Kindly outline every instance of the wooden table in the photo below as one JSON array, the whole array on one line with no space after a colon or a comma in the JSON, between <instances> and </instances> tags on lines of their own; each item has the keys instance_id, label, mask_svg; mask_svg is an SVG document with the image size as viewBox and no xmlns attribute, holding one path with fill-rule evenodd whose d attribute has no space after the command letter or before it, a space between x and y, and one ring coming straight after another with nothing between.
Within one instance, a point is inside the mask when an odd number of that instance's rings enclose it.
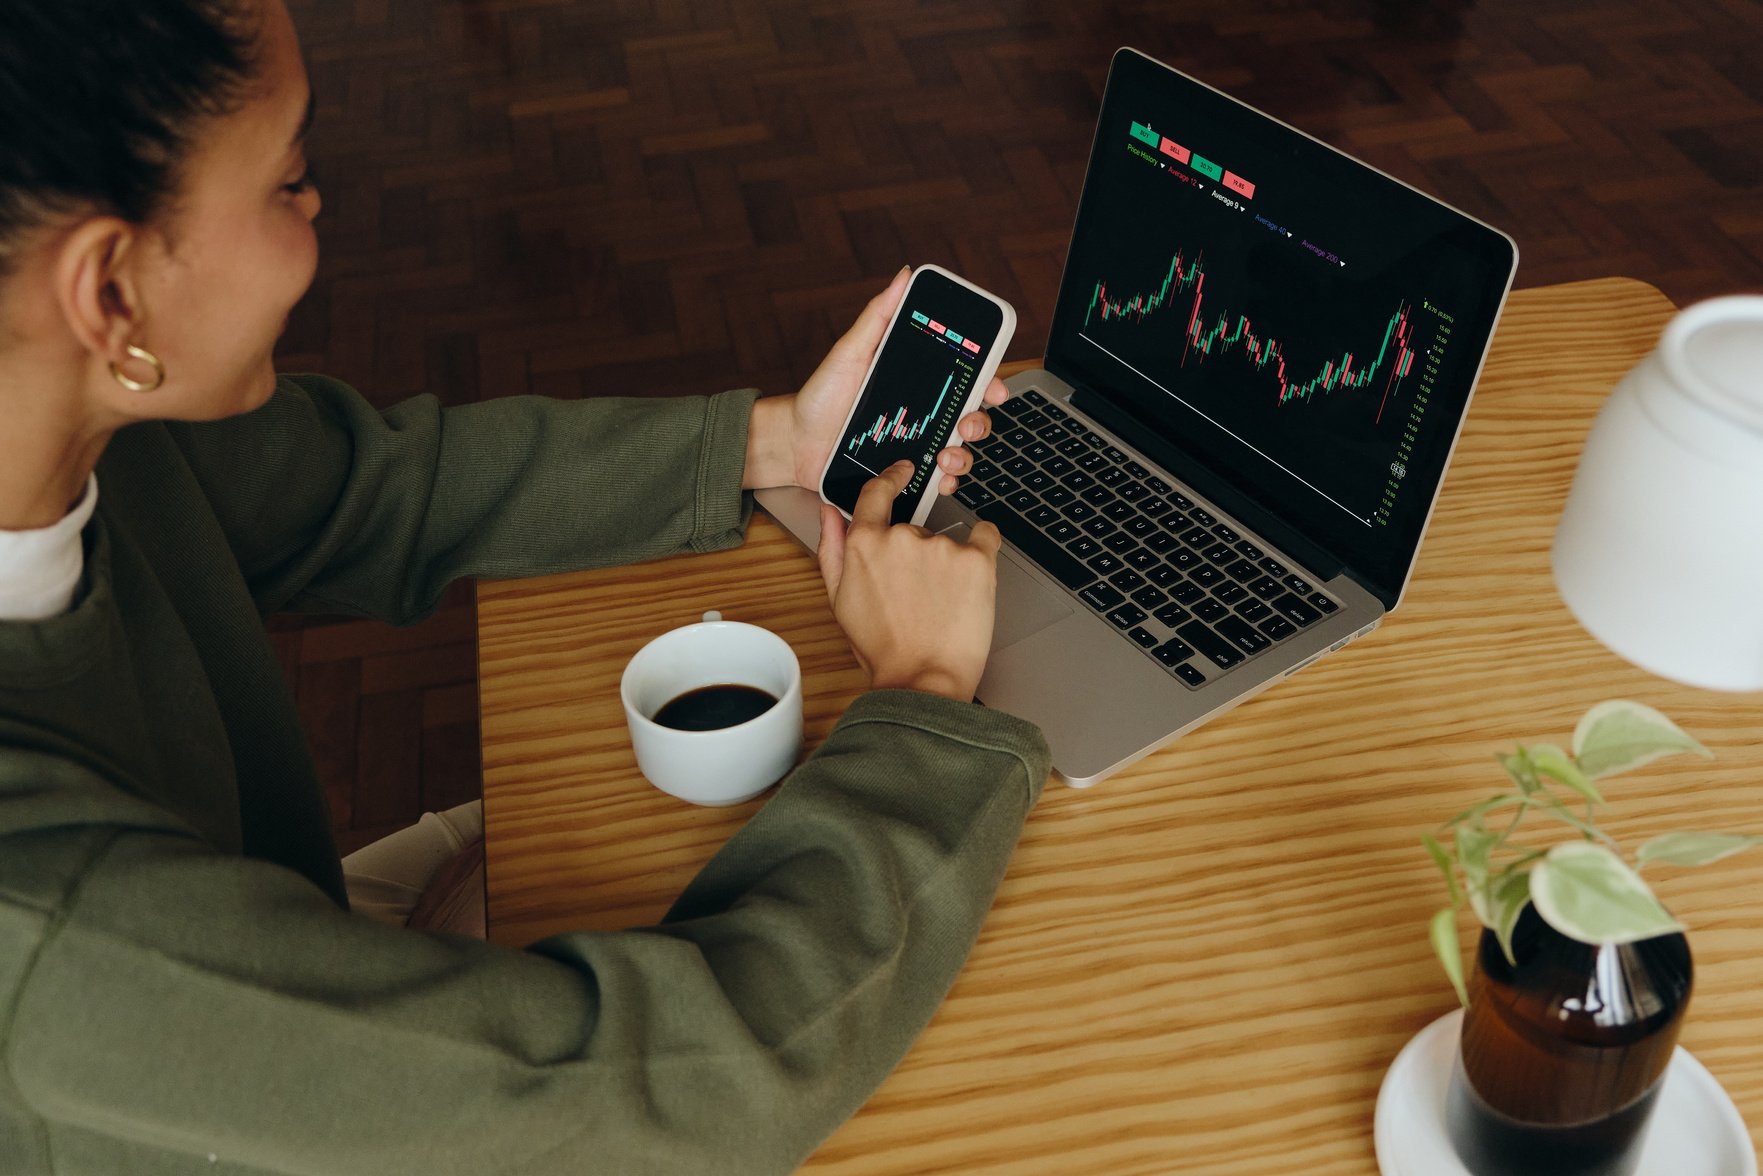
<instances>
[{"instance_id":1,"label":"wooden table","mask_svg":"<svg viewBox=\"0 0 1763 1176\"><path fill-rule=\"evenodd\" d=\"M1547 562L1551 535L1591 418L1614 381L1649 350L1674 307L1649 285L1615 279L1517 292L1510 301L1406 599L1383 628L1088 792L1051 785L1034 814L969 964L927 1032L868 1105L821 1148L805 1169L819 1174L1375 1174L1372 1122L1379 1080L1404 1041L1455 1003L1426 942L1426 922L1444 894L1418 838L1442 819L1503 787L1494 755L1519 740L1565 742L1587 706L1618 695L1654 704L1715 750L1716 761L1667 761L1610 782L1609 830L1631 849L1646 834L1680 828L1763 831L1763 695L1721 695L1666 683L1620 661L1576 626L1554 593ZM806 554L759 515L742 549L621 569L481 586L479 620L490 927L495 940L515 946L561 930L652 923L693 873L762 801L729 810L696 809L654 791L639 777L624 732L616 680L627 658L647 639L713 608L782 633L802 659L809 746L816 745L862 684ZM1690 928L1698 977L1683 1041L1727 1087L1758 1141L1763 1127L1763 851L1698 870L1657 870L1656 890Z\"/></svg>"}]
</instances>

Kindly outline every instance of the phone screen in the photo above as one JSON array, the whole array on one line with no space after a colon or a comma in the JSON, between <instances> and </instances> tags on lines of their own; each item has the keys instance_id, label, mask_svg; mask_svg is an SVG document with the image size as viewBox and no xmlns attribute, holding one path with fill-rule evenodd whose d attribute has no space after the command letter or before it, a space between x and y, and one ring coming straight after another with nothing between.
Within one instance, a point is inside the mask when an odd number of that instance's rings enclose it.
<instances>
[{"instance_id":1,"label":"phone screen","mask_svg":"<svg viewBox=\"0 0 1763 1176\"><path fill-rule=\"evenodd\" d=\"M936 457L948 442L962 408L997 339L1004 317L998 304L932 270L916 273L903 297L903 305L885 340L844 435L821 483L826 497L849 515L863 485L893 463L906 458L915 464L913 479L893 503L893 522L908 520L930 477L937 476Z\"/></svg>"}]
</instances>

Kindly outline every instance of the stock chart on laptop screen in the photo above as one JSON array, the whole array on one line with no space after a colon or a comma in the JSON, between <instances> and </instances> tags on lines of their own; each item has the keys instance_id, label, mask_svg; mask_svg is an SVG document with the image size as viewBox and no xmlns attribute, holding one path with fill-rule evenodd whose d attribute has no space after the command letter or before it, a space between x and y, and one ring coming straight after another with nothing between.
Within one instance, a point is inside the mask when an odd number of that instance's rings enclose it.
<instances>
[{"instance_id":1,"label":"stock chart on laptop screen","mask_svg":"<svg viewBox=\"0 0 1763 1176\"><path fill-rule=\"evenodd\" d=\"M1190 79L1125 50L1117 57L1100 119L1049 348L1088 384L1122 400L1132 415L1252 498L1369 572L1401 579L1436 489L1512 266L1511 244L1499 234Z\"/></svg>"}]
</instances>

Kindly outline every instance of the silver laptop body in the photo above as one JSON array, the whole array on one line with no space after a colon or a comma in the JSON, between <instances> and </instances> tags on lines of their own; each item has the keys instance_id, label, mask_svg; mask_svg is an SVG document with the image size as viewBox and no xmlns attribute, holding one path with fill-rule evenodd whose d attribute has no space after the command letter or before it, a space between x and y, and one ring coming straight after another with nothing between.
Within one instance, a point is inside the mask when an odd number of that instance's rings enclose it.
<instances>
[{"instance_id":1,"label":"silver laptop body","mask_svg":"<svg viewBox=\"0 0 1763 1176\"><path fill-rule=\"evenodd\" d=\"M1057 774L1072 786L1089 786L1377 626L1404 588L1516 265L1516 246L1503 234L1129 48L1114 57L1043 369L1017 374L989 441L975 447L977 476L936 506L926 526L960 536L981 516L1005 532L992 651L977 699L1035 723L1047 734ZM1135 502L1163 504L1159 520L1181 519L1181 569L1155 566L1176 556L1157 527L1140 537L1160 550L1130 546L1137 567L1189 603L1183 607L1094 551L1068 520L1080 471L1021 444L1018 421L1049 419L1065 453L1137 488ZM818 544L818 500L807 491L762 490L758 503L810 550ZM1363 346L1365 355L1304 345L1304 332ZM998 453L1041 488L1038 493L999 472ZM1174 228L1138 228L1138 215L1176 217ZM1136 282L1101 275L1139 263ZM1323 190L1316 212L1295 194ZM1217 631L1191 614L1224 615ZM1258 649L1262 629L1286 634ZM1225 293L1207 304L1206 277ZM1181 218L1211 217L1209 233Z\"/></svg>"}]
</instances>

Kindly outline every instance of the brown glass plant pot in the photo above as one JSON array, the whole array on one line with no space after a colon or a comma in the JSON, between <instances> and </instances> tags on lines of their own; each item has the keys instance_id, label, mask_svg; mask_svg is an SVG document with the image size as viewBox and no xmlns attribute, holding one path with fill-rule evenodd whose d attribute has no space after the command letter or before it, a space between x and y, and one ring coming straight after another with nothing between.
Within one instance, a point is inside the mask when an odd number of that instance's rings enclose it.
<instances>
[{"instance_id":1,"label":"brown glass plant pot","mask_svg":"<svg viewBox=\"0 0 1763 1176\"><path fill-rule=\"evenodd\" d=\"M1627 945L1589 946L1558 933L1527 905L1511 937L1516 966L1507 960L1492 932L1482 932L1447 1107L1447 1128L1457 1153L1474 1176L1631 1176L1638 1162L1645 1129L1674 1051L1692 986L1692 961L1685 936L1673 933Z\"/></svg>"}]
</instances>

